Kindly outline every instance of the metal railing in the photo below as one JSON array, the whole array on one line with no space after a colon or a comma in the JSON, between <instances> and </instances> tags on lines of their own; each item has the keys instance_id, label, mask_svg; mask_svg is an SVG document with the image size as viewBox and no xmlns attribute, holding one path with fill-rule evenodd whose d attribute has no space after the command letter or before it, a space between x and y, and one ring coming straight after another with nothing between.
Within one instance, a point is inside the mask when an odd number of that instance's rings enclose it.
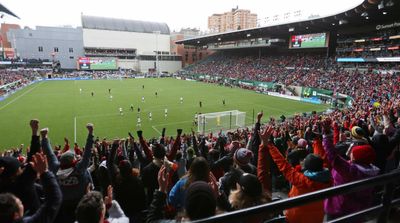
<instances>
[{"instance_id":1,"label":"metal railing","mask_svg":"<svg viewBox=\"0 0 400 223\"><path fill-rule=\"evenodd\" d=\"M393 199L393 193L395 190L395 186L398 181L400 181L400 170L395 170L393 172L362 180L356 181L341 185L290 198L249 208L226 213L208 218L199 220L193 222L197 223L226 222L246 222L245 220L251 217L265 215L265 213L274 213L313 202L325 199L330 197L357 191L361 189L374 187L380 185L384 185L383 194L382 198L379 204L375 204L371 207L333 220L328 222L334 223L345 222L351 222L362 217L367 217L371 219L377 219L379 223L387 222L390 209L393 206L400 205L400 198Z\"/></svg>"}]
</instances>

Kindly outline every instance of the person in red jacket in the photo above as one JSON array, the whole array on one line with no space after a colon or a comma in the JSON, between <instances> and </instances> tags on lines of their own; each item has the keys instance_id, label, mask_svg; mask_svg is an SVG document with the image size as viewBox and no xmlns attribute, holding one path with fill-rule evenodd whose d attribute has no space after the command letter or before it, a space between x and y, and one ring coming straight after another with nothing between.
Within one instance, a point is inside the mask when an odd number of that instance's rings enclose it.
<instances>
[{"instance_id":1,"label":"person in red jacket","mask_svg":"<svg viewBox=\"0 0 400 223\"><path fill-rule=\"evenodd\" d=\"M310 153L304 160L304 165L303 172L299 171L292 167L270 140L272 134L274 130L272 126L268 126L260 136L262 143L260 146L260 150L268 151L281 172L292 185L292 187L288 195L289 197L293 197L315 191L326 188L331 187L332 183L332 179L328 169L323 168L323 160L318 156ZM285 215L289 223L295 222L298 223L319 223L323 221L324 216L323 201L319 201L286 210Z\"/></svg>"}]
</instances>

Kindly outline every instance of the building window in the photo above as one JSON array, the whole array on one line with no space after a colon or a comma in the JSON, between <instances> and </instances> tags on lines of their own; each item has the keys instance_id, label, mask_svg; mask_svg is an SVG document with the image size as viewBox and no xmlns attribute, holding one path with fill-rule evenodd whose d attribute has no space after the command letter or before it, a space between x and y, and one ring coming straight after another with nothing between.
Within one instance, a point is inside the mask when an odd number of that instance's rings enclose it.
<instances>
[{"instance_id":1,"label":"building window","mask_svg":"<svg viewBox=\"0 0 400 223\"><path fill-rule=\"evenodd\" d=\"M69 48L69 53L73 53L73 48Z\"/></svg>"},{"instance_id":2,"label":"building window","mask_svg":"<svg viewBox=\"0 0 400 223\"><path fill-rule=\"evenodd\" d=\"M54 47L54 52L59 52L59 51L58 47Z\"/></svg>"},{"instance_id":3,"label":"building window","mask_svg":"<svg viewBox=\"0 0 400 223\"><path fill-rule=\"evenodd\" d=\"M39 46L38 49L39 52L43 52L43 47L41 46Z\"/></svg>"},{"instance_id":4,"label":"building window","mask_svg":"<svg viewBox=\"0 0 400 223\"><path fill-rule=\"evenodd\" d=\"M72 56L70 56L69 59L74 59L74 57Z\"/></svg>"}]
</instances>

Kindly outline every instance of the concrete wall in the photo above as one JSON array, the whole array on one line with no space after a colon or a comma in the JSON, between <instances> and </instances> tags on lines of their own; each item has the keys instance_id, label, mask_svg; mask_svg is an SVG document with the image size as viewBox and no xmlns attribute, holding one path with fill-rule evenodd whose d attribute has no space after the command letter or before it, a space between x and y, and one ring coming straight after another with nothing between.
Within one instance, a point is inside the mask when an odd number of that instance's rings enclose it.
<instances>
[{"instance_id":1,"label":"concrete wall","mask_svg":"<svg viewBox=\"0 0 400 223\"><path fill-rule=\"evenodd\" d=\"M182 62L180 61L159 61L159 71L162 72L174 73L182 68ZM143 73L147 73L149 69L154 69L156 61L148 60L142 60L140 61L139 62L139 71Z\"/></svg>"},{"instance_id":2,"label":"concrete wall","mask_svg":"<svg viewBox=\"0 0 400 223\"><path fill-rule=\"evenodd\" d=\"M59 60L63 69L76 69L76 62L79 57L84 55L83 49L82 28L40 27L36 27L36 30L30 29L10 30L7 34L9 39L15 39L15 41L11 41L12 46L15 50L17 56L23 59L47 59L51 61L53 59L52 54L54 52L54 48L58 48L58 52L55 52L54 60ZM40 46L44 50L38 51ZM71 47L73 52L68 51Z\"/></svg>"},{"instance_id":3,"label":"concrete wall","mask_svg":"<svg viewBox=\"0 0 400 223\"><path fill-rule=\"evenodd\" d=\"M84 47L91 47L114 48L130 48L137 49L137 54L154 54L154 51L158 48L158 51L170 52L170 37L169 35L149 33L126 32L105 30L87 29L83 29L83 37ZM158 47L156 45L157 42Z\"/></svg>"}]
</instances>

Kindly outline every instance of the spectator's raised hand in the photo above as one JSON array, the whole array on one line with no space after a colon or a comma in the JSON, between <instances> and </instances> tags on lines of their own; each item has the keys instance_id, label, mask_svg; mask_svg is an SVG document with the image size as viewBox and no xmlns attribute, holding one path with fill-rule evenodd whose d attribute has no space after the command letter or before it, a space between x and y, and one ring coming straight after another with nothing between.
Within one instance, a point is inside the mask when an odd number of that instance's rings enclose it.
<instances>
[{"instance_id":1,"label":"spectator's raised hand","mask_svg":"<svg viewBox=\"0 0 400 223\"><path fill-rule=\"evenodd\" d=\"M181 129L177 129L177 133L179 137L181 135L183 130Z\"/></svg>"},{"instance_id":2,"label":"spectator's raised hand","mask_svg":"<svg viewBox=\"0 0 400 223\"><path fill-rule=\"evenodd\" d=\"M30 162L30 163L32 167L35 171L36 172L40 175L48 171L48 164L46 156L40 153L36 153L32 158L32 162Z\"/></svg>"},{"instance_id":3,"label":"spectator's raised hand","mask_svg":"<svg viewBox=\"0 0 400 223\"><path fill-rule=\"evenodd\" d=\"M86 126L87 129L89 134L92 135L94 130L94 125L92 123L88 123Z\"/></svg>"},{"instance_id":4,"label":"spectator's raised hand","mask_svg":"<svg viewBox=\"0 0 400 223\"><path fill-rule=\"evenodd\" d=\"M141 138L143 137L143 131L142 130L138 130L137 133L138 137Z\"/></svg>"},{"instance_id":5,"label":"spectator's raised hand","mask_svg":"<svg viewBox=\"0 0 400 223\"><path fill-rule=\"evenodd\" d=\"M168 171L167 170L165 166L163 165L159 171L158 176L159 191L164 192L162 193L167 193L167 191L169 184L169 180L170 172Z\"/></svg>"},{"instance_id":6,"label":"spectator's raised hand","mask_svg":"<svg viewBox=\"0 0 400 223\"><path fill-rule=\"evenodd\" d=\"M32 135L37 135L39 127L39 121L38 119L34 119L30 121L30 126L32 131Z\"/></svg>"},{"instance_id":7,"label":"spectator's raised hand","mask_svg":"<svg viewBox=\"0 0 400 223\"><path fill-rule=\"evenodd\" d=\"M257 115L257 121L259 124L263 115L263 112L259 112Z\"/></svg>"},{"instance_id":8,"label":"spectator's raised hand","mask_svg":"<svg viewBox=\"0 0 400 223\"><path fill-rule=\"evenodd\" d=\"M274 131L274 127L269 125L267 126L266 127L262 133L259 133L259 136L262 142L262 145L266 146L268 143L270 139L270 138Z\"/></svg>"},{"instance_id":9,"label":"spectator's raised hand","mask_svg":"<svg viewBox=\"0 0 400 223\"><path fill-rule=\"evenodd\" d=\"M47 138L49 130L48 128L44 128L40 130L40 134L42 139L43 139Z\"/></svg>"},{"instance_id":10,"label":"spectator's raised hand","mask_svg":"<svg viewBox=\"0 0 400 223\"><path fill-rule=\"evenodd\" d=\"M219 194L218 184L216 179L212 172L210 170L209 177L209 182L208 182L214 192L214 193L217 197Z\"/></svg>"}]
</instances>

